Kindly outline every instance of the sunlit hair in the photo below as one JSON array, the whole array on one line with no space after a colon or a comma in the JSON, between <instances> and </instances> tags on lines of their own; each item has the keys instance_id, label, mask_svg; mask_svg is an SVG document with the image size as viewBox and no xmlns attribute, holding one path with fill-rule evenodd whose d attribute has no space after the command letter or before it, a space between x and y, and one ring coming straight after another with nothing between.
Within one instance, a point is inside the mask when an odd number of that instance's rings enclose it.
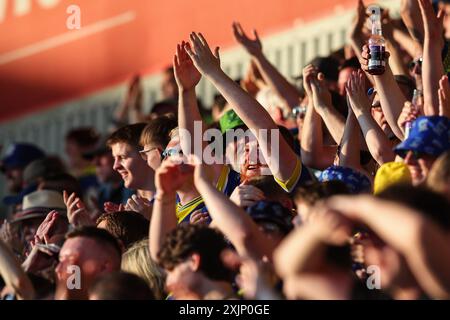
<instances>
[{"instance_id":1,"label":"sunlit hair","mask_svg":"<svg viewBox=\"0 0 450 320\"><path fill-rule=\"evenodd\" d=\"M122 256L121 270L132 273L144 279L152 290L157 300L161 300L165 298L164 286L165 284L164 273L150 257L148 239L144 239L133 244Z\"/></svg>"}]
</instances>

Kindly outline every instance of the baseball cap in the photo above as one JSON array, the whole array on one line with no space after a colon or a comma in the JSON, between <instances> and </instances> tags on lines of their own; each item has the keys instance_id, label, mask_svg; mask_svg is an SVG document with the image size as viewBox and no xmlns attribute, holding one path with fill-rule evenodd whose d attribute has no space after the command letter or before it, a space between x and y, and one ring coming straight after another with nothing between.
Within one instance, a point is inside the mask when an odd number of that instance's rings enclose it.
<instances>
[{"instance_id":1,"label":"baseball cap","mask_svg":"<svg viewBox=\"0 0 450 320\"><path fill-rule=\"evenodd\" d=\"M252 206L246 209L247 212L255 222L264 222L274 224L282 233L286 234L290 232L293 228L293 224L292 222L293 216L289 210L283 206L279 202L273 201L259 201Z\"/></svg>"},{"instance_id":2,"label":"baseball cap","mask_svg":"<svg viewBox=\"0 0 450 320\"><path fill-rule=\"evenodd\" d=\"M437 157L446 151L450 149L450 119L444 116L421 116L413 122L408 138L394 148L394 150L400 157L404 158L408 151L413 151L423 153Z\"/></svg>"},{"instance_id":3,"label":"baseball cap","mask_svg":"<svg viewBox=\"0 0 450 320\"><path fill-rule=\"evenodd\" d=\"M367 192L371 192L371 182L367 176L360 172L349 167L337 166L330 166L321 173L319 179L320 182L338 180L344 182L347 186L352 194L362 193Z\"/></svg>"},{"instance_id":4,"label":"baseball cap","mask_svg":"<svg viewBox=\"0 0 450 320\"><path fill-rule=\"evenodd\" d=\"M45 153L41 149L36 146L32 144L24 143L16 143L9 146L6 150L4 158L0 162L0 170L4 172L8 168L23 168L27 166L31 162L37 159L44 157Z\"/></svg>"},{"instance_id":5,"label":"baseball cap","mask_svg":"<svg viewBox=\"0 0 450 320\"><path fill-rule=\"evenodd\" d=\"M234 110L230 109L230 110L226 111L221 117L219 121L221 133L223 134L224 133L228 130L236 128L241 126L245 126L245 124L240 117L236 114Z\"/></svg>"},{"instance_id":6,"label":"baseball cap","mask_svg":"<svg viewBox=\"0 0 450 320\"><path fill-rule=\"evenodd\" d=\"M22 205L22 210L14 215L12 222L17 222L25 220L34 218L45 217L50 211L55 210L65 213L66 209L62 195L58 192L49 190L39 190L29 194L24 197Z\"/></svg>"},{"instance_id":7,"label":"baseball cap","mask_svg":"<svg viewBox=\"0 0 450 320\"><path fill-rule=\"evenodd\" d=\"M409 170L407 165L401 162L387 162L382 165L377 171L374 181L374 195L378 194L393 185L404 183L405 184L411 184L412 182L411 174Z\"/></svg>"}]
</instances>

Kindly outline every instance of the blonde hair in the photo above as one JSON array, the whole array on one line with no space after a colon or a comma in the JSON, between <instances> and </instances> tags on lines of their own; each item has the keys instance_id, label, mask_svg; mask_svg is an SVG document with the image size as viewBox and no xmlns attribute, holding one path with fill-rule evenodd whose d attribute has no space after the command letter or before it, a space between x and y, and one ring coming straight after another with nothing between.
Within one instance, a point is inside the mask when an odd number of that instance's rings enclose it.
<instances>
[{"instance_id":1,"label":"blonde hair","mask_svg":"<svg viewBox=\"0 0 450 320\"><path fill-rule=\"evenodd\" d=\"M122 256L121 270L135 274L145 280L155 295L156 299L163 300L166 296L164 289L165 287L165 278L163 272L151 258L149 252L148 239L144 239L133 244Z\"/></svg>"},{"instance_id":2,"label":"blonde hair","mask_svg":"<svg viewBox=\"0 0 450 320\"><path fill-rule=\"evenodd\" d=\"M450 183L450 151L448 151L441 155L434 163L431 169L426 182L427 186L432 190L439 193L443 193L448 192L449 187Z\"/></svg>"}]
</instances>

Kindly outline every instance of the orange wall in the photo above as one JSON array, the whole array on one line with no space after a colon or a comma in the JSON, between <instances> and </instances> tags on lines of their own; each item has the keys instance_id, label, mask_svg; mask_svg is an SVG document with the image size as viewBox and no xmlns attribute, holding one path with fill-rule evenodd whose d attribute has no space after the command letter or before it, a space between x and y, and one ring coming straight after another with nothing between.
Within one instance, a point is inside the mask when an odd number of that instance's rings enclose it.
<instances>
[{"instance_id":1,"label":"orange wall","mask_svg":"<svg viewBox=\"0 0 450 320\"><path fill-rule=\"evenodd\" d=\"M75 1L59 0L30 0L31 10L20 16L14 13L14 0L6 0L6 8L0 8L0 121L5 121L33 111L42 110L56 104L123 81L135 72L153 73L170 63L177 42L187 38L190 31L202 31L211 44L226 47L235 45L230 28L232 21L238 20L249 29L255 27L262 36L290 27L297 18L306 21L333 13L334 7L339 4L347 8L355 5L356 0L219 0L82 0ZM67 7L75 2L81 9L81 30L68 30L66 26ZM92 25L105 27L102 31L82 36L86 30L92 31ZM118 24L107 28L100 21L115 19ZM69 37L81 37L72 42ZM46 3L48 8L41 7Z\"/></svg>"}]
</instances>

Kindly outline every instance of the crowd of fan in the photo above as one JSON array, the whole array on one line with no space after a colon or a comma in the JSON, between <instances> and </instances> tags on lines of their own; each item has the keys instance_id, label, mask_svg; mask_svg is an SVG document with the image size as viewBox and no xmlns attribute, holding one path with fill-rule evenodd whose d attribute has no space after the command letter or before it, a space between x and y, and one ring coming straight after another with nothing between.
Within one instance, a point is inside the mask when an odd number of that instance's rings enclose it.
<instances>
[{"instance_id":1,"label":"crowd of fan","mask_svg":"<svg viewBox=\"0 0 450 320\"><path fill-rule=\"evenodd\" d=\"M387 9L382 12L382 28L386 43L386 71L375 76L368 72L370 26L365 6L360 0L346 46L326 57L317 57L303 69L302 75L294 79L285 78L263 53L263 46L256 31L249 37L239 23L233 23L230 31L251 58L248 71L241 80L232 79L221 69L219 48L211 48L203 34L194 32L177 45L172 67L164 72L162 90L164 100L154 105L149 115L143 112L143 91L139 76L132 80L125 99L112 116L110 132L101 136L92 128L75 128L65 136L65 155L50 155L33 145L19 142L6 147L1 165L10 195L3 199L9 211L0 228L0 290L2 299L306 299L449 299L450 290L450 84L447 75L450 69L450 5L446 1L402 0L400 19L392 19ZM211 107L204 108L196 95L196 87L203 76L218 92ZM223 136L222 149L195 138L198 123L202 123L201 136L213 128ZM211 152L219 161L208 163L193 153L193 148ZM224 138L239 128L252 134L230 140ZM265 139L259 133L265 130L279 133L278 138ZM278 152L270 152L275 144Z\"/></svg>"}]
</instances>

